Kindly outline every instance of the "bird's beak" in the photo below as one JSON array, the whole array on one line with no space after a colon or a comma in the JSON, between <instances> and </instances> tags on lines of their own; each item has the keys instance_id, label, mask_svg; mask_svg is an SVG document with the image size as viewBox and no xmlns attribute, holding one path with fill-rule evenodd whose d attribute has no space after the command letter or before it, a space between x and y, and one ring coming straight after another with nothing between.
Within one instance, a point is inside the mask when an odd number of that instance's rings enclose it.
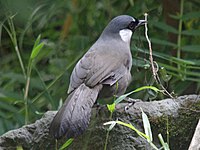
<instances>
[{"instance_id":1,"label":"bird's beak","mask_svg":"<svg viewBox=\"0 0 200 150\"><path fill-rule=\"evenodd\" d=\"M138 27L139 27L145 24L146 23L148 22L145 20L139 20L139 22L137 26Z\"/></svg>"}]
</instances>

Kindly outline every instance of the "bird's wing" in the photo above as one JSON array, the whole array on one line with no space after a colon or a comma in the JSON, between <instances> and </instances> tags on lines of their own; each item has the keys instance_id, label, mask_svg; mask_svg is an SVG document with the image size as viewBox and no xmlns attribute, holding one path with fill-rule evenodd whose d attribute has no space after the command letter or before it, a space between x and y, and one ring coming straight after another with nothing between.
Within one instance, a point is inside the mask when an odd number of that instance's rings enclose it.
<instances>
[{"instance_id":1,"label":"bird's wing","mask_svg":"<svg viewBox=\"0 0 200 150\"><path fill-rule=\"evenodd\" d=\"M91 70L93 65L94 65L95 53L93 52L88 51L78 62L73 70L73 71L70 78L70 83L68 91L68 93L70 93L80 86L81 84L85 82L85 78L86 79L88 74Z\"/></svg>"},{"instance_id":2,"label":"bird's wing","mask_svg":"<svg viewBox=\"0 0 200 150\"><path fill-rule=\"evenodd\" d=\"M128 62L130 58L129 57L125 55L119 59L115 53L99 53L99 52L95 50L93 51L88 51L83 57L77 64L74 69L71 76L69 89L68 92L69 93L78 87L83 83L90 87L93 87L99 83L112 85L118 81L127 71L128 68L127 63Z\"/></svg>"}]
</instances>

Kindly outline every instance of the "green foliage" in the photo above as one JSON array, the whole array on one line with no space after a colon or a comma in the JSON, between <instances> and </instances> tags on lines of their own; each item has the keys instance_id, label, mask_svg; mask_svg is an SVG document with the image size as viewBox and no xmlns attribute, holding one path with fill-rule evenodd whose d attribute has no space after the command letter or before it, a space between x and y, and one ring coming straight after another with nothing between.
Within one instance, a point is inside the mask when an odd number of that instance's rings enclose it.
<instances>
[{"instance_id":1,"label":"green foliage","mask_svg":"<svg viewBox=\"0 0 200 150\"><path fill-rule=\"evenodd\" d=\"M158 150L159 150L159 148L157 148L157 146L153 144L152 132L151 129L149 120L147 116L143 111L144 110L140 110L142 111L142 117L144 129L145 133L142 132L137 129L130 123L129 124L121 121L110 121L103 124L106 125L110 125L109 129L111 130L116 124L118 124L129 128L136 132L140 137L146 140L150 144L153 149ZM164 142L164 141L161 134L158 135L158 136L162 146L160 149L161 149L163 148L165 150L170 150L168 144Z\"/></svg>"},{"instance_id":2,"label":"green foliage","mask_svg":"<svg viewBox=\"0 0 200 150\"><path fill-rule=\"evenodd\" d=\"M117 104L119 103L127 97L132 94L143 90L152 90L157 93L159 92L163 92L162 91L153 86L145 86L138 88L135 90L126 94L122 95L115 100L114 103Z\"/></svg>"},{"instance_id":3,"label":"green foliage","mask_svg":"<svg viewBox=\"0 0 200 150\"><path fill-rule=\"evenodd\" d=\"M5 1L1 0L0 3L0 69L0 134L23 125L25 121L32 122L41 117L42 114L48 110L57 109L61 100L67 97L66 93L69 82L70 73L78 60L87 50L98 37L109 20L115 16L121 14L129 14L142 20L144 12L149 13L148 22L149 36L152 42L154 59L159 65L159 74L163 85L167 87L169 91L179 95L198 92L200 87L200 62L199 39L200 35L199 28L199 0L188 1L184 1L183 6L183 13L169 14L178 21L182 20L182 28L177 28L166 23L163 13L163 9L162 1L156 2L152 0L148 1L118 1L114 0L108 1L88 1L82 0L78 1L74 0L54 1L47 0L39 1L13 1L9 0ZM134 33L132 45L133 65L132 71L133 79L128 91L135 89L144 85L159 87L153 80L148 57L147 43L142 29ZM134 97L141 98L147 100L157 98L163 98L163 95L149 90L143 90L142 92L135 93ZM181 36L179 44L170 40L169 33L173 33ZM177 50L179 47L180 57L177 56ZM41 36L35 41L36 37L41 34ZM28 119L25 119L26 114ZM32 47L35 42L34 48Z\"/></svg>"},{"instance_id":4,"label":"green foliage","mask_svg":"<svg viewBox=\"0 0 200 150\"><path fill-rule=\"evenodd\" d=\"M72 138L69 139L63 144L59 150L64 150L72 143L74 139Z\"/></svg>"},{"instance_id":5,"label":"green foliage","mask_svg":"<svg viewBox=\"0 0 200 150\"><path fill-rule=\"evenodd\" d=\"M115 102L111 104L107 104L108 109L112 114L115 110L115 104L116 106Z\"/></svg>"},{"instance_id":6,"label":"green foliage","mask_svg":"<svg viewBox=\"0 0 200 150\"><path fill-rule=\"evenodd\" d=\"M141 108L142 113L143 127L144 127L145 135L149 136L148 137L147 140L148 142L152 142L153 140L153 138L150 124L149 120L147 116L143 111Z\"/></svg>"}]
</instances>

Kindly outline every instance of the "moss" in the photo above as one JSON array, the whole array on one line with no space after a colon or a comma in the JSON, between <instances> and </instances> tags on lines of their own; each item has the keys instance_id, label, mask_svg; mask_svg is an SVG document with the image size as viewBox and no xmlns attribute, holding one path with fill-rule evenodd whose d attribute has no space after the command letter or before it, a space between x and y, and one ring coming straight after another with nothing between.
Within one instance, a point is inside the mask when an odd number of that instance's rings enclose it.
<instances>
[{"instance_id":1,"label":"moss","mask_svg":"<svg viewBox=\"0 0 200 150\"><path fill-rule=\"evenodd\" d=\"M180 109L180 110L178 113L179 116L177 117L169 116L171 117L163 116L158 119L155 119L151 118L152 129L153 131L155 141L159 142L157 137L160 132L163 136L165 141L167 141L167 117L168 119L169 140L170 145L169 143L171 149L175 149L179 150L179 149L183 150L187 150L188 148L194 133L200 115L200 111L194 111L196 110L200 110L200 103L196 103L196 104L187 105L190 107Z\"/></svg>"}]
</instances>

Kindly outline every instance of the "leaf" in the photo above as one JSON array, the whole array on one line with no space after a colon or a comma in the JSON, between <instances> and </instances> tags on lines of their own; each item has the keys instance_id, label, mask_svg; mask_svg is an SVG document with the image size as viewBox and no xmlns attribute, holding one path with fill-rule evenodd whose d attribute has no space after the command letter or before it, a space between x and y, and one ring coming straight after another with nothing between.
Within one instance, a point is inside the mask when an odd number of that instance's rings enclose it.
<instances>
[{"instance_id":1,"label":"leaf","mask_svg":"<svg viewBox=\"0 0 200 150\"><path fill-rule=\"evenodd\" d=\"M148 60L144 61L145 60L137 57L132 56L134 57L133 58L132 62L133 66L135 66L145 68L145 69L150 67L150 64Z\"/></svg>"},{"instance_id":2,"label":"leaf","mask_svg":"<svg viewBox=\"0 0 200 150\"><path fill-rule=\"evenodd\" d=\"M42 43L40 43L41 37L41 35L39 35L36 40L34 44L30 58L30 59L34 59L38 54L44 45L43 41Z\"/></svg>"},{"instance_id":3,"label":"leaf","mask_svg":"<svg viewBox=\"0 0 200 150\"><path fill-rule=\"evenodd\" d=\"M173 33L178 34L178 33L177 29L171 26L166 24L166 23L161 22L157 22L153 24L155 25L153 26L155 26L160 29L164 30L164 31Z\"/></svg>"},{"instance_id":4,"label":"leaf","mask_svg":"<svg viewBox=\"0 0 200 150\"><path fill-rule=\"evenodd\" d=\"M104 125L110 125L108 129L108 131L111 131L116 124L118 122L114 121L110 121L103 124Z\"/></svg>"},{"instance_id":5,"label":"leaf","mask_svg":"<svg viewBox=\"0 0 200 150\"><path fill-rule=\"evenodd\" d=\"M111 104L107 104L108 110L112 113L113 113L115 109L115 105L117 104L113 103Z\"/></svg>"},{"instance_id":6,"label":"leaf","mask_svg":"<svg viewBox=\"0 0 200 150\"><path fill-rule=\"evenodd\" d=\"M155 150L159 150L158 149L150 140L150 137L137 129L131 124L129 123L130 124L126 123L125 123L121 121L110 121L105 123L103 124L105 125L109 125L109 124L113 125L111 124L116 124L116 123L124 126L129 128L133 130L141 137L147 140L150 144Z\"/></svg>"},{"instance_id":7,"label":"leaf","mask_svg":"<svg viewBox=\"0 0 200 150\"><path fill-rule=\"evenodd\" d=\"M184 35L195 36L200 36L200 30L184 30L186 31L182 31L183 36Z\"/></svg>"},{"instance_id":8,"label":"leaf","mask_svg":"<svg viewBox=\"0 0 200 150\"><path fill-rule=\"evenodd\" d=\"M151 141L152 143L153 140L151 128L148 117L147 116L143 111L142 108L140 108L142 112L142 116L143 124L145 132L145 134L150 138L146 140L148 140L149 143Z\"/></svg>"},{"instance_id":9,"label":"leaf","mask_svg":"<svg viewBox=\"0 0 200 150\"><path fill-rule=\"evenodd\" d=\"M186 70L181 69L177 69L177 68L170 65L162 64L164 63L158 63L162 66L164 67L169 71L166 71L170 74L172 73L169 73L170 70L176 72L177 73L181 73L186 75L197 76L195 77L200 77L200 74L198 72ZM184 67L187 69L187 66Z\"/></svg>"},{"instance_id":10,"label":"leaf","mask_svg":"<svg viewBox=\"0 0 200 150\"><path fill-rule=\"evenodd\" d=\"M162 91L157 88L153 86L144 86L139 88L138 88L132 92L135 92L133 93L137 92L148 89L150 89L156 92L157 94L157 92L161 92Z\"/></svg>"},{"instance_id":11,"label":"leaf","mask_svg":"<svg viewBox=\"0 0 200 150\"><path fill-rule=\"evenodd\" d=\"M126 94L122 95L115 100L114 103L117 104L121 102L123 100L128 96L132 94L143 90L150 89L156 92L157 94L157 92L161 92L162 91L157 88L153 86L144 86L139 88L138 88L135 90Z\"/></svg>"},{"instance_id":12,"label":"leaf","mask_svg":"<svg viewBox=\"0 0 200 150\"><path fill-rule=\"evenodd\" d=\"M18 146L17 145L16 150L23 150L23 148L20 144L20 146Z\"/></svg>"},{"instance_id":13,"label":"leaf","mask_svg":"<svg viewBox=\"0 0 200 150\"><path fill-rule=\"evenodd\" d=\"M183 46L182 49L184 51L188 52L199 53L200 55L200 45L185 45L187 46Z\"/></svg>"},{"instance_id":14,"label":"leaf","mask_svg":"<svg viewBox=\"0 0 200 150\"><path fill-rule=\"evenodd\" d=\"M168 46L177 47L177 45L176 44L166 40L155 38L151 38L151 40L150 38L151 42L159 45L163 45ZM133 39L144 41L146 42L146 38L142 36L143 37L138 37L134 36Z\"/></svg>"},{"instance_id":15,"label":"leaf","mask_svg":"<svg viewBox=\"0 0 200 150\"><path fill-rule=\"evenodd\" d=\"M153 38L151 38L152 43L159 44L160 45L171 46L175 48L177 47L177 45L171 42L164 40Z\"/></svg>"},{"instance_id":16,"label":"leaf","mask_svg":"<svg viewBox=\"0 0 200 150\"><path fill-rule=\"evenodd\" d=\"M73 141L75 139L71 138L69 139L63 144L59 150L63 150L69 146Z\"/></svg>"},{"instance_id":17,"label":"leaf","mask_svg":"<svg viewBox=\"0 0 200 150\"><path fill-rule=\"evenodd\" d=\"M38 45L32 50L31 57L29 58L33 59L37 56L44 45L44 43L42 43Z\"/></svg>"},{"instance_id":18,"label":"leaf","mask_svg":"<svg viewBox=\"0 0 200 150\"><path fill-rule=\"evenodd\" d=\"M168 75L166 69L163 67L162 66L159 72L161 74L161 78L166 82L168 82L172 77L172 75Z\"/></svg>"},{"instance_id":19,"label":"leaf","mask_svg":"<svg viewBox=\"0 0 200 150\"><path fill-rule=\"evenodd\" d=\"M33 48L34 50L38 44L39 46L39 43L41 39L41 35L42 34L38 35L37 40L36 38Z\"/></svg>"},{"instance_id":20,"label":"leaf","mask_svg":"<svg viewBox=\"0 0 200 150\"><path fill-rule=\"evenodd\" d=\"M200 18L200 11L196 11L198 12L193 12L185 14L182 16L182 20L186 21L185 20L193 19Z\"/></svg>"},{"instance_id":21,"label":"leaf","mask_svg":"<svg viewBox=\"0 0 200 150\"><path fill-rule=\"evenodd\" d=\"M132 92L122 95L115 100L114 103L117 104L121 102L123 100L129 95L133 93L134 92Z\"/></svg>"},{"instance_id":22,"label":"leaf","mask_svg":"<svg viewBox=\"0 0 200 150\"><path fill-rule=\"evenodd\" d=\"M169 147L170 146L166 143L165 143L161 134L159 134L158 137L160 141L162 146L163 146L164 150L170 150Z\"/></svg>"},{"instance_id":23,"label":"leaf","mask_svg":"<svg viewBox=\"0 0 200 150\"><path fill-rule=\"evenodd\" d=\"M170 15L171 18L179 20L182 19L184 21L191 19L195 19L200 17L200 11L196 12L192 12L185 14L181 17L180 15Z\"/></svg>"},{"instance_id":24,"label":"leaf","mask_svg":"<svg viewBox=\"0 0 200 150\"><path fill-rule=\"evenodd\" d=\"M16 113L18 111L17 107L15 107L9 103L8 103L1 101L0 102L0 109L4 109L6 111Z\"/></svg>"}]
</instances>

